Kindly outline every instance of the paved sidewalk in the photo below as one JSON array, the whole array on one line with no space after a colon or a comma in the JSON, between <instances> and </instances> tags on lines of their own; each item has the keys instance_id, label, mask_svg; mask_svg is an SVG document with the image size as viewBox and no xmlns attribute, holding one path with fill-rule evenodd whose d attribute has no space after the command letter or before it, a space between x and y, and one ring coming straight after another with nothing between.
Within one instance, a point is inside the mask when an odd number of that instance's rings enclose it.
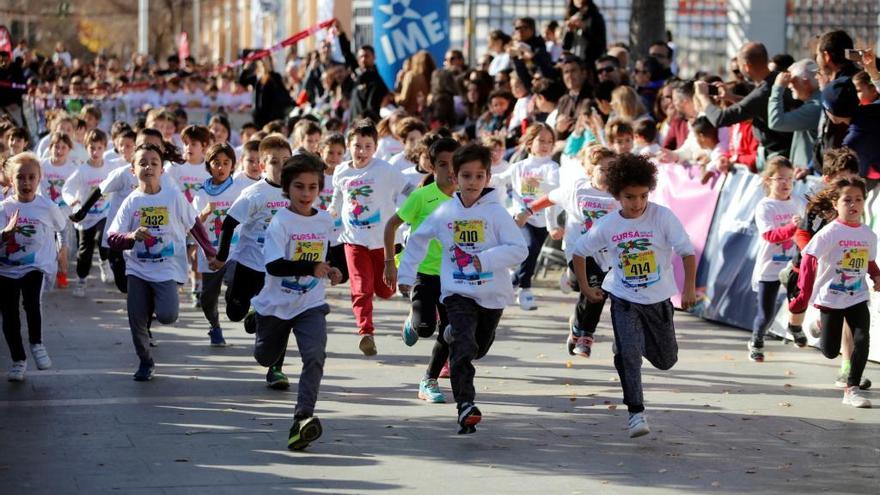
<instances>
[{"instance_id":1,"label":"paved sidewalk","mask_svg":"<svg viewBox=\"0 0 880 495\"><path fill-rule=\"evenodd\" d=\"M602 321L591 360L568 356L563 347L564 329L574 297L539 288L540 311L528 312L512 307L506 311L495 345L477 367L477 400L485 416L475 435L457 436L454 404L428 405L415 397L432 342L424 341L409 349L400 342L399 327L407 312L404 299L377 303L378 357L365 359L358 350L346 287L332 289L328 358L317 411L325 427L324 436L304 453L285 450L296 391L277 392L265 388L263 371L251 357L253 339L237 323L224 325L229 348L209 348L205 321L198 311L184 308L176 326L155 328L157 376L150 384L131 381L136 362L121 296L108 287L91 287L86 301L55 292L44 299L45 339L55 366L47 371L29 370L25 384L0 383L0 493L168 493L457 493L631 494L636 493L877 493L880 462L880 411L843 407L840 391L831 387L839 362L824 359L819 353L769 340L766 364L748 362L745 332L676 314L681 360L669 373L645 368L646 401L653 434L633 441L626 436L626 411L611 360L609 323ZM291 344L286 367L294 383L298 367L295 346ZM877 365L869 363L866 375L880 382ZM9 369L8 350L0 355L0 370ZM448 379L440 382L451 402ZM868 393L880 408L880 394Z\"/></svg>"}]
</instances>

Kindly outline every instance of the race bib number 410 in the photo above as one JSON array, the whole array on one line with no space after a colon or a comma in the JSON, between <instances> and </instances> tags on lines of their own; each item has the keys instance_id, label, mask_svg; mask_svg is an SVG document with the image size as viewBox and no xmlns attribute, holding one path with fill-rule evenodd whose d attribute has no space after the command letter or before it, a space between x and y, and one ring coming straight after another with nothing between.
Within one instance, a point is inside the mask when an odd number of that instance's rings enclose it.
<instances>
[{"instance_id":1,"label":"race bib number 410","mask_svg":"<svg viewBox=\"0 0 880 495\"><path fill-rule=\"evenodd\" d=\"M458 244L476 244L485 242L484 222L481 220L466 220L464 221L455 221L454 229L455 242Z\"/></svg>"}]
</instances>

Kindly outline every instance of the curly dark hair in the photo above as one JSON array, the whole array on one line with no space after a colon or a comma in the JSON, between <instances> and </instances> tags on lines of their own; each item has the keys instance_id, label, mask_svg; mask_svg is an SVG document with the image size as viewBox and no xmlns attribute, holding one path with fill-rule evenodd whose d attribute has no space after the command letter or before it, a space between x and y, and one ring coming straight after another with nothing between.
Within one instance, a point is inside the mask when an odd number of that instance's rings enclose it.
<instances>
[{"instance_id":1,"label":"curly dark hair","mask_svg":"<svg viewBox=\"0 0 880 495\"><path fill-rule=\"evenodd\" d=\"M612 159L603 170L605 173L608 190L614 197L618 197L625 187L638 186L648 187L650 191L655 189L657 184L657 167L649 160L643 156L626 153L619 155Z\"/></svg>"}]
</instances>

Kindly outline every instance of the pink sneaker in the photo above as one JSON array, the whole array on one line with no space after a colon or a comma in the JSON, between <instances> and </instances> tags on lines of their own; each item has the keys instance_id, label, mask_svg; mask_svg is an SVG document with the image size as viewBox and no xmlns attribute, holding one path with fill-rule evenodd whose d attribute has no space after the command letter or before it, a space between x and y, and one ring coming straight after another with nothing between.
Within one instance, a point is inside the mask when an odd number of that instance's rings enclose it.
<instances>
[{"instance_id":1,"label":"pink sneaker","mask_svg":"<svg viewBox=\"0 0 880 495\"><path fill-rule=\"evenodd\" d=\"M447 359L447 361L444 365L439 374L439 378L449 378L450 376L449 362Z\"/></svg>"}]
</instances>

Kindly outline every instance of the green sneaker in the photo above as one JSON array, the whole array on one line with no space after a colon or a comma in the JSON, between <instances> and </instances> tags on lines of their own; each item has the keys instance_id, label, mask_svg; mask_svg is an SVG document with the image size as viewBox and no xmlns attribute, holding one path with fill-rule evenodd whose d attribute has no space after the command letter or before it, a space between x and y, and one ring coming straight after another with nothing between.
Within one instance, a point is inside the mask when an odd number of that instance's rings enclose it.
<instances>
[{"instance_id":1,"label":"green sneaker","mask_svg":"<svg viewBox=\"0 0 880 495\"><path fill-rule=\"evenodd\" d=\"M419 389L418 398L426 401L430 403L445 403L445 397L440 389L436 379L421 379Z\"/></svg>"},{"instance_id":2,"label":"green sneaker","mask_svg":"<svg viewBox=\"0 0 880 495\"><path fill-rule=\"evenodd\" d=\"M312 442L319 438L322 433L322 427L318 418L314 416L300 420L295 420L289 431L288 449L296 451L303 450Z\"/></svg>"},{"instance_id":3,"label":"green sneaker","mask_svg":"<svg viewBox=\"0 0 880 495\"><path fill-rule=\"evenodd\" d=\"M267 387L277 390L284 390L289 388L289 381L286 375L282 371L280 367L272 366L269 369L266 375Z\"/></svg>"}]
</instances>

